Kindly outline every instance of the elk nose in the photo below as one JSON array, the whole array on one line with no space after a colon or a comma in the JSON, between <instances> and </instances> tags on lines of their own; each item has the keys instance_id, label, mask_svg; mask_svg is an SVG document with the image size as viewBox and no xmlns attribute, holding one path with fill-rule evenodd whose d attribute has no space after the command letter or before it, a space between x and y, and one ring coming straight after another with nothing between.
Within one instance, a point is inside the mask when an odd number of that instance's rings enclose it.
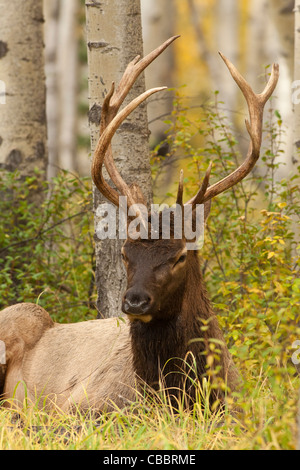
<instances>
[{"instance_id":1,"label":"elk nose","mask_svg":"<svg viewBox=\"0 0 300 470\"><path fill-rule=\"evenodd\" d=\"M122 312L129 314L134 314L138 315L141 314L145 314L149 309L151 305L151 297L147 293L142 291L138 291L134 289L129 289L125 294L123 299L122 308Z\"/></svg>"}]
</instances>

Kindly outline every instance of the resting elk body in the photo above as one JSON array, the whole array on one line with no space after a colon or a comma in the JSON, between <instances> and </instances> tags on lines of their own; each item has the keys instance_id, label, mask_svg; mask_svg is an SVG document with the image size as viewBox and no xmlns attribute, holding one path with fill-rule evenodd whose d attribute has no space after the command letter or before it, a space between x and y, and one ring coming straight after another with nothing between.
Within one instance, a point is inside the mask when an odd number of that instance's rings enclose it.
<instances>
[{"instance_id":1,"label":"resting elk body","mask_svg":"<svg viewBox=\"0 0 300 470\"><path fill-rule=\"evenodd\" d=\"M127 289L123 298L122 310L126 314L124 322L117 318L101 319L70 324L54 323L48 313L37 304L23 303L11 306L0 312L0 339L6 345L6 364L0 369L3 405L8 406L12 397L22 404L25 394L30 399L41 404L54 402L64 411L76 405L83 408L92 407L99 410L116 405L122 407L135 398L135 387L140 390L144 383L156 391L163 386L170 396L181 399L184 387L187 395L193 399L195 382L201 383L205 376L214 384L225 382L231 391L236 386L238 375L211 307L201 274L197 251L187 250L185 237L175 238L171 231L171 239L133 239L129 235L123 246L122 254L127 272ZM109 201L118 206L120 195L128 197L128 205L144 202L141 189L136 184L129 186L123 181L114 164L111 143L114 133L128 115L149 96L163 88L150 89L136 98L120 111L120 107L137 77L177 37L173 37L142 59L138 57L128 65L118 87L112 87L103 103L100 127L100 137L93 156L92 175L96 187ZM274 64L269 81L262 94L256 94L228 59L221 55L231 74L244 95L249 109L250 120L246 125L250 138L248 154L240 167L217 183L209 185L209 167L198 192L187 204L191 205L193 213L198 204L203 204L207 216L211 199L240 181L250 172L259 157L262 133L263 110L276 85L278 78L278 66ZM221 387L212 387L211 399L222 402L225 389ZM219 352L208 362L207 346L214 341ZM182 178L180 178L176 203L185 211L187 205L182 202ZM103 164L106 168L115 187L110 186L102 175ZM191 374L188 380L183 372Z\"/></svg>"}]
</instances>

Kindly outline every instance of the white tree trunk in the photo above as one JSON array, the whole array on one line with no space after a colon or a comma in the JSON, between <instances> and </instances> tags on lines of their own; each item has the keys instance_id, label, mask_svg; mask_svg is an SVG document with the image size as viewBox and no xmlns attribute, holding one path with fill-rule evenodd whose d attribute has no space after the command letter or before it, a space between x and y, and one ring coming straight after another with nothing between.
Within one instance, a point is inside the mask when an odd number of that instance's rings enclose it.
<instances>
[{"instance_id":1,"label":"white tree trunk","mask_svg":"<svg viewBox=\"0 0 300 470\"><path fill-rule=\"evenodd\" d=\"M168 38L175 35L174 26L176 15L176 6L172 0L141 0L142 23L144 48L148 51L155 49L157 44L161 44ZM166 127L162 121L168 118L168 114L171 114L173 97L169 90L156 96L149 100L148 105L149 128L151 132L150 139L150 144L154 146L166 137L164 133ZM163 55L157 58L154 67L150 67L145 71L146 87L147 89L159 86L166 86L170 88L174 87L174 69L175 63L174 52L174 48L168 48Z\"/></svg>"},{"instance_id":2,"label":"white tree trunk","mask_svg":"<svg viewBox=\"0 0 300 470\"><path fill-rule=\"evenodd\" d=\"M216 33L218 50L222 52L226 56L238 67L239 49L239 6L237 0L219 0L216 5L217 11L217 18ZM223 65L220 61L216 73L216 81L220 92L226 104L227 115L229 116L230 120L234 122L233 116L236 109L237 87L233 86L232 78L229 73L224 73Z\"/></svg>"},{"instance_id":3,"label":"white tree trunk","mask_svg":"<svg viewBox=\"0 0 300 470\"><path fill-rule=\"evenodd\" d=\"M52 0L50 3L48 0L44 0L45 31L44 35L45 39L45 62L46 84L46 103L48 138L48 160L47 179L50 180L56 175L58 164L58 152L59 148L58 141L59 130L58 113L59 106L58 93L57 49L58 26L59 12L59 0Z\"/></svg>"},{"instance_id":4,"label":"white tree trunk","mask_svg":"<svg viewBox=\"0 0 300 470\"><path fill-rule=\"evenodd\" d=\"M137 55L143 53L140 6L139 0L107 0L100 2L86 0L88 58L89 76L89 117L92 153L99 135L99 125L101 106L104 96L109 90L113 81L118 83L128 63ZM113 151L116 164L122 176L127 183L137 182L142 188L146 199L151 202L152 196L151 173L149 161L147 114L145 104L136 110L121 127L113 139ZM119 315L121 311L121 300L125 287L125 273L122 265L120 253L123 240L108 240L101 241L96 238L96 282L98 293L98 302L99 316L105 317ZM130 100L145 89L144 77L140 76L125 102ZM94 187L94 209L105 200ZM96 216L95 222L96 226L98 221Z\"/></svg>"},{"instance_id":5,"label":"white tree trunk","mask_svg":"<svg viewBox=\"0 0 300 470\"><path fill-rule=\"evenodd\" d=\"M269 23L269 35L266 39L266 47L269 47L269 54L267 64L275 60L280 64L280 79L276 91L277 100L276 101L276 106L279 110L283 119L285 130L284 142L282 148L283 152L280 159L285 165L280 167L276 174L276 179L289 178L294 172L294 145L293 140L294 118L293 107L291 98L292 84L294 73L294 21L295 19L293 14L294 0L269 0L268 4L270 21ZM275 47L277 54L273 53Z\"/></svg>"},{"instance_id":6,"label":"white tree trunk","mask_svg":"<svg viewBox=\"0 0 300 470\"><path fill-rule=\"evenodd\" d=\"M43 11L42 0L29 0L22 2L15 0L8 1L0 0L1 22L0 45L0 79L6 84L6 95L5 104L0 104L0 165L7 170L19 169L23 176L32 174L35 168L40 169L44 180L47 162L45 92L43 33Z\"/></svg>"},{"instance_id":7,"label":"white tree trunk","mask_svg":"<svg viewBox=\"0 0 300 470\"><path fill-rule=\"evenodd\" d=\"M294 17L293 13L294 5L294 0L269 0L269 5L271 12L271 18L277 30L280 43L280 55L285 58L290 77L293 77L294 63Z\"/></svg>"},{"instance_id":8,"label":"white tree trunk","mask_svg":"<svg viewBox=\"0 0 300 470\"><path fill-rule=\"evenodd\" d=\"M45 48L47 95L48 148L49 152L48 179L57 174L58 167L72 171L77 170L76 139L77 122L78 62L77 13L79 4L77 0L44 0L45 22Z\"/></svg>"},{"instance_id":9,"label":"white tree trunk","mask_svg":"<svg viewBox=\"0 0 300 470\"><path fill-rule=\"evenodd\" d=\"M290 54L287 53L287 46L290 41L283 40L290 34L289 22L287 19L287 13L286 9L288 0L252 0L250 7L250 14L249 29L247 43L248 47L245 55L247 62L247 78L255 90L258 92L263 89L265 82L265 67L275 62L279 63L280 67L280 78L274 94L272 104L274 108L280 111L283 121L285 133L283 140L282 147L283 153L279 155L276 162L285 164L280 165L275 175L276 179L280 180L285 177L288 177L292 169L291 164L291 156L293 119L292 115L291 96L291 83L292 77L290 74L290 57L293 47L293 40L290 44Z\"/></svg>"},{"instance_id":10,"label":"white tree trunk","mask_svg":"<svg viewBox=\"0 0 300 470\"><path fill-rule=\"evenodd\" d=\"M77 112L78 70L77 71L78 57L78 42L76 30L77 22L78 3L77 0L60 0L60 12L57 43L58 47L57 52L57 65L59 72L58 80L59 88L59 122L60 126L59 131L59 165L63 168L69 170L77 170L76 153L76 134Z\"/></svg>"},{"instance_id":11,"label":"white tree trunk","mask_svg":"<svg viewBox=\"0 0 300 470\"><path fill-rule=\"evenodd\" d=\"M144 48L148 51L153 50L159 44L163 43L167 38L175 35L176 3L172 0L141 0L141 4L143 35ZM170 127L163 121L169 119L173 108L173 94L169 89L151 97L148 101L148 110L150 137L150 147L153 149L166 139L165 131ZM145 72L146 88L149 89L158 86L166 86L173 89L176 80L174 76L175 70L175 48L171 47L155 60L155 65L146 69ZM166 189L174 178L178 180L178 173L173 176L176 165L172 164L169 158L167 169L162 171L156 183L155 191L157 197L165 197ZM159 147L159 153L168 152L168 146Z\"/></svg>"}]
</instances>

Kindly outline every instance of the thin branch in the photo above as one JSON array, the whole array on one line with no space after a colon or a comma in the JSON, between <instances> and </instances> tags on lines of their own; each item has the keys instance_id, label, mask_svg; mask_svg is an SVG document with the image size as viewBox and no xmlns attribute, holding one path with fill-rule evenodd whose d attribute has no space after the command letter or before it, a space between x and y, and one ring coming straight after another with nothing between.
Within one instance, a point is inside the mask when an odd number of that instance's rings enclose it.
<instances>
[{"instance_id":1,"label":"thin branch","mask_svg":"<svg viewBox=\"0 0 300 470\"><path fill-rule=\"evenodd\" d=\"M84 214L89 213L87 212L89 211L85 210L78 213L63 219L49 227L43 230L39 230L39 232L33 237L22 240L18 242L13 243L5 247L0 250L0 254L4 252L9 250L11 248L23 245L31 242L36 240L42 236L45 233L51 230L67 221Z\"/></svg>"}]
</instances>

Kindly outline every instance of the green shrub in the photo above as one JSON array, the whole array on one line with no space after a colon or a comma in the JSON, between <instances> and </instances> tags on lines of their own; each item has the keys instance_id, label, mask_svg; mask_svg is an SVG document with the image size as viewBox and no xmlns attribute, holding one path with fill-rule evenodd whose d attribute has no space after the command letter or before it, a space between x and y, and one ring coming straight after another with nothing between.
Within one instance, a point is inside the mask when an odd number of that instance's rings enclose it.
<instances>
[{"instance_id":1,"label":"green shrub","mask_svg":"<svg viewBox=\"0 0 300 470\"><path fill-rule=\"evenodd\" d=\"M55 320L78 320L96 315L92 308L95 300L94 285L94 267L93 224L90 179L81 179L62 171L52 182L50 187L46 182L42 188L38 187L39 178L35 175L23 179L18 172L0 171L0 194L2 195L0 203L1 224L0 245L0 308L19 302L36 302L47 309Z\"/></svg>"}]
</instances>

